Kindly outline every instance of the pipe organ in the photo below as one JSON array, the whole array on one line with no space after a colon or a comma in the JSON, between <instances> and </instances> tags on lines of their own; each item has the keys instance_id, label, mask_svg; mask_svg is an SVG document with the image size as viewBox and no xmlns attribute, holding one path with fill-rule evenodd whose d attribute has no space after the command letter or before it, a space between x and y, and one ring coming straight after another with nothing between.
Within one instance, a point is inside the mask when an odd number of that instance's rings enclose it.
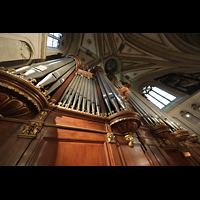
<instances>
[{"instance_id":1,"label":"pipe organ","mask_svg":"<svg viewBox=\"0 0 200 200\"><path fill-rule=\"evenodd\" d=\"M157 108L138 93L130 88L130 85L124 85L113 75L107 76L101 67L95 66L89 71L82 66L79 58L75 55L69 55L64 58L37 63L16 69L11 69L7 70L1 67L0 74L0 119L1 129L0 150L0 165L100 165L145 166L200 165L200 148L198 136L185 130L181 127L169 116Z\"/></svg>"}]
</instances>

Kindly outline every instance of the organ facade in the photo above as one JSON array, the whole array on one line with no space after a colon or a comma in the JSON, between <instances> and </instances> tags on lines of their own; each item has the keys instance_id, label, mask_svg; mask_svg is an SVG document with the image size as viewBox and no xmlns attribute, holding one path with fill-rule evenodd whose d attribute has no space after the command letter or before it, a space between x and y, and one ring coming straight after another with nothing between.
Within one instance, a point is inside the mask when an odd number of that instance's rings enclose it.
<instances>
[{"instance_id":1,"label":"organ facade","mask_svg":"<svg viewBox=\"0 0 200 200\"><path fill-rule=\"evenodd\" d=\"M0 75L0 125L1 129L0 148L0 165L19 166L137 166L191 166L200 165L200 148L198 136L179 126L173 118L161 111L127 84L123 84L113 75L107 75L102 67L96 65L88 71L87 67L81 64L80 60L76 55L70 54L63 58L46 61L13 69L5 69L1 66ZM196 106L192 106L197 110Z\"/></svg>"}]
</instances>

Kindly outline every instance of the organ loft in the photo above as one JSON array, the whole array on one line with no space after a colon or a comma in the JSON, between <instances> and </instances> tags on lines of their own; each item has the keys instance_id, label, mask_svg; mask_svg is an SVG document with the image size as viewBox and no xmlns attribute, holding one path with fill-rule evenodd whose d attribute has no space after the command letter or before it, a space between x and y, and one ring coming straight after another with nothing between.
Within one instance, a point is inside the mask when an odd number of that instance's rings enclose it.
<instances>
[{"instance_id":1,"label":"organ loft","mask_svg":"<svg viewBox=\"0 0 200 200\"><path fill-rule=\"evenodd\" d=\"M184 37L180 34L171 35L165 34L146 34L88 33L72 34L44 33L40 35L36 33L18 34L0 34L1 53L0 83L0 166L7 166L200 166L200 149L198 123L199 104L195 99L199 99L199 86L198 78L186 76L188 68L197 76L200 58L197 54L199 47L194 35L192 40L187 33ZM185 80L176 85L170 85L174 79L179 80ZM192 102L190 110L186 107L188 102ZM154 50L155 56L148 47L148 43ZM131 69L137 77L131 77ZM196 129L191 124L196 121ZM186 42L193 40L192 45ZM142 40L146 42L143 48ZM184 41L185 36L190 38ZM35 42L36 38L41 38Z\"/></svg>"}]
</instances>

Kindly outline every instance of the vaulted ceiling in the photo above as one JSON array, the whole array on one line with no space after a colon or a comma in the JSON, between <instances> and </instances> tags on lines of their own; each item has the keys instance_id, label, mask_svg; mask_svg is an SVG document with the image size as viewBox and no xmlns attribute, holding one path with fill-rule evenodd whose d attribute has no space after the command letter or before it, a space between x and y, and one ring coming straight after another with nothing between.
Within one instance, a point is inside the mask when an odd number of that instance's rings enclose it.
<instances>
[{"instance_id":1,"label":"vaulted ceiling","mask_svg":"<svg viewBox=\"0 0 200 200\"><path fill-rule=\"evenodd\" d=\"M183 70L193 70L200 71L200 34L176 33L178 34L172 33L82 33L77 36L75 33L77 39L74 44L76 48L72 45L75 53L81 59L81 63L86 67L91 68L97 65L104 67L105 62L110 58L114 58L118 60L120 64L120 79L128 82L132 84L139 82L143 79L149 77L153 74L156 75L156 73L161 74L176 70L178 71Z\"/></svg>"}]
</instances>

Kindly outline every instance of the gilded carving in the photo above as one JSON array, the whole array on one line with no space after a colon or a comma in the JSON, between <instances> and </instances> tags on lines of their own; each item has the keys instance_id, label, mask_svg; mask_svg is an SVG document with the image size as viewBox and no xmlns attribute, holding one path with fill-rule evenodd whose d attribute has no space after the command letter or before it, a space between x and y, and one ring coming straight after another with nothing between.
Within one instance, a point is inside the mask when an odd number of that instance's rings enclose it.
<instances>
[{"instance_id":1,"label":"gilded carving","mask_svg":"<svg viewBox=\"0 0 200 200\"><path fill-rule=\"evenodd\" d=\"M29 124L24 127L24 129L21 134L19 134L16 136L23 138L35 138L38 132L39 133L41 131L43 124L43 123L34 122L30 122Z\"/></svg>"},{"instance_id":2,"label":"gilded carving","mask_svg":"<svg viewBox=\"0 0 200 200\"><path fill-rule=\"evenodd\" d=\"M19 89L9 85L9 84L2 82L0 82L0 86L13 90L13 91L18 93L19 94L23 96L33 103L36 107L39 113L40 110L40 107L38 103L26 93L25 93Z\"/></svg>"},{"instance_id":3,"label":"gilded carving","mask_svg":"<svg viewBox=\"0 0 200 200\"><path fill-rule=\"evenodd\" d=\"M110 133L107 133L108 142L111 143L116 143L115 136L112 132L108 132Z\"/></svg>"},{"instance_id":4,"label":"gilded carving","mask_svg":"<svg viewBox=\"0 0 200 200\"><path fill-rule=\"evenodd\" d=\"M16 117L25 115L31 112L25 103L19 100L15 97L12 96L5 93L0 93L0 111L1 115L5 116L6 117Z\"/></svg>"},{"instance_id":5,"label":"gilded carving","mask_svg":"<svg viewBox=\"0 0 200 200\"><path fill-rule=\"evenodd\" d=\"M134 139L132 134L129 134L124 136L127 141L129 141L129 144L128 142L129 147L133 148L134 146L133 141L134 143Z\"/></svg>"},{"instance_id":6,"label":"gilded carving","mask_svg":"<svg viewBox=\"0 0 200 200\"><path fill-rule=\"evenodd\" d=\"M46 114L47 116L47 112L45 111L43 111L39 114L41 115L37 118L42 119Z\"/></svg>"}]
</instances>

